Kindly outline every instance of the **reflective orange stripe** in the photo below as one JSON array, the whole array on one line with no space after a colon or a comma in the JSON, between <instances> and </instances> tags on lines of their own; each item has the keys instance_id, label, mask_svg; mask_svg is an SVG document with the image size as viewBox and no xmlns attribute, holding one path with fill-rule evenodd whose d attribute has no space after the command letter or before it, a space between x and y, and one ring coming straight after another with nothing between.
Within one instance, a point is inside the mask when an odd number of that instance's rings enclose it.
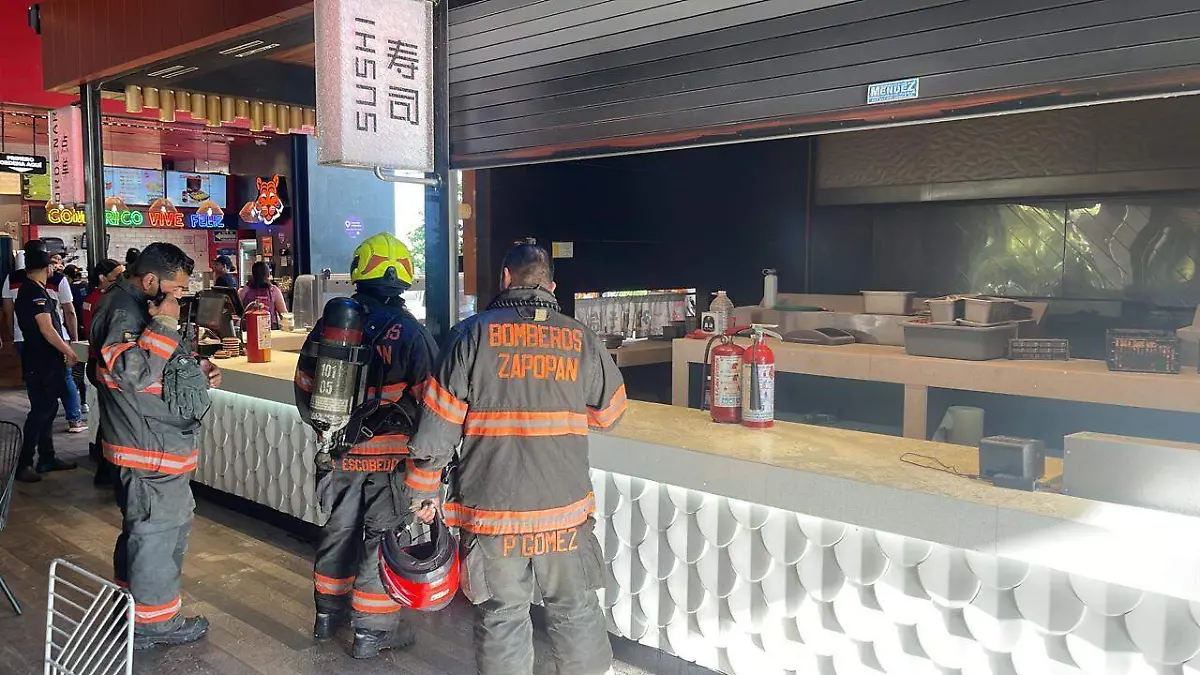
<instances>
[{"instance_id":1,"label":"reflective orange stripe","mask_svg":"<svg viewBox=\"0 0 1200 675\"><path fill-rule=\"evenodd\" d=\"M108 369L98 364L97 363L96 374L100 382L110 389L119 390L120 386Z\"/></svg>"},{"instance_id":2,"label":"reflective orange stripe","mask_svg":"<svg viewBox=\"0 0 1200 675\"><path fill-rule=\"evenodd\" d=\"M495 511L468 507L456 502L449 502L444 505L445 521L448 526L461 528L466 531L480 535L521 534L554 531L577 526L585 522L595 509L595 494L589 493L585 498L573 504L557 508L538 511Z\"/></svg>"},{"instance_id":3,"label":"reflective orange stripe","mask_svg":"<svg viewBox=\"0 0 1200 675\"><path fill-rule=\"evenodd\" d=\"M167 621L173 618L181 609L181 598L177 598L169 603L162 605L154 606L135 604L135 621L138 623L159 623Z\"/></svg>"},{"instance_id":4,"label":"reflective orange stripe","mask_svg":"<svg viewBox=\"0 0 1200 675\"><path fill-rule=\"evenodd\" d=\"M466 415L463 430L465 435L476 436L512 436L537 437L571 435L586 435L588 431L588 420L584 414L569 412L522 412L494 411L492 412L471 412Z\"/></svg>"},{"instance_id":5,"label":"reflective orange stripe","mask_svg":"<svg viewBox=\"0 0 1200 675\"><path fill-rule=\"evenodd\" d=\"M334 578L325 576L314 572L314 584L317 592L326 595L346 595L352 590L356 577L340 578Z\"/></svg>"},{"instance_id":6,"label":"reflective orange stripe","mask_svg":"<svg viewBox=\"0 0 1200 675\"><path fill-rule=\"evenodd\" d=\"M138 346L164 359L171 359L178 342L167 336L158 334L146 328L137 342Z\"/></svg>"},{"instance_id":7,"label":"reflective orange stripe","mask_svg":"<svg viewBox=\"0 0 1200 675\"><path fill-rule=\"evenodd\" d=\"M107 345L100 349L100 353L106 365L111 369L114 361L122 354L136 346L131 342L121 342Z\"/></svg>"},{"instance_id":8,"label":"reflective orange stripe","mask_svg":"<svg viewBox=\"0 0 1200 675\"><path fill-rule=\"evenodd\" d=\"M459 425L463 423L468 409L467 405L441 386L436 379L431 377L428 381L424 397L425 406L436 414L452 424Z\"/></svg>"},{"instance_id":9,"label":"reflective orange stripe","mask_svg":"<svg viewBox=\"0 0 1200 675\"><path fill-rule=\"evenodd\" d=\"M413 386L411 389L412 395L417 401L423 400L423 397L426 390L426 384L423 382Z\"/></svg>"},{"instance_id":10,"label":"reflective orange stripe","mask_svg":"<svg viewBox=\"0 0 1200 675\"><path fill-rule=\"evenodd\" d=\"M138 392L140 393L147 393L157 395L161 395L163 390L163 386L161 382L162 381L151 384Z\"/></svg>"},{"instance_id":11,"label":"reflective orange stripe","mask_svg":"<svg viewBox=\"0 0 1200 675\"><path fill-rule=\"evenodd\" d=\"M114 465L166 474L178 475L192 471L196 469L198 460L198 450L193 450L189 455L183 456L157 451L120 446L105 442L102 444L105 457Z\"/></svg>"},{"instance_id":12,"label":"reflective orange stripe","mask_svg":"<svg viewBox=\"0 0 1200 675\"><path fill-rule=\"evenodd\" d=\"M356 444L349 450L350 454L361 455L391 455L398 454L407 455L409 451L408 445L410 436L402 434L391 434L372 437Z\"/></svg>"},{"instance_id":13,"label":"reflective orange stripe","mask_svg":"<svg viewBox=\"0 0 1200 675\"><path fill-rule=\"evenodd\" d=\"M400 399L407 387L407 383L399 383L397 384L387 385L383 386L380 398L392 401L396 401ZM375 387L368 387L367 392L367 398L373 398L377 395Z\"/></svg>"},{"instance_id":14,"label":"reflective orange stripe","mask_svg":"<svg viewBox=\"0 0 1200 675\"><path fill-rule=\"evenodd\" d=\"M405 482L407 486L419 492L428 493L437 491L441 483L441 470L429 471L418 469L410 459L406 464L406 469Z\"/></svg>"},{"instance_id":15,"label":"reflective orange stripe","mask_svg":"<svg viewBox=\"0 0 1200 675\"><path fill-rule=\"evenodd\" d=\"M368 593L355 589L353 592L351 606L353 610L374 614L381 614L392 613L400 610L401 606L385 594Z\"/></svg>"},{"instance_id":16,"label":"reflective orange stripe","mask_svg":"<svg viewBox=\"0 0 1200 675\"><path fill-rule=\"evenodd\" d=\"M295 375L294 382L297 387L303 391L307 392L311 392L313 388L313 381L312 377L305 373L298 370Z\"/></svg>"},{"instance_id":17,"label":"reflective orange stripe","mask_svg":"<svg viewBox=\"0 0 1200 675\"><path fill-rule=\"evenodd\" d=\"M591 427L605 429L610 427L623 415L627 408L627 398L625 386L621 385L614 393L609 403L604 409L598 410L588 409L588 422Z\"/></svg>"}]
</instances>

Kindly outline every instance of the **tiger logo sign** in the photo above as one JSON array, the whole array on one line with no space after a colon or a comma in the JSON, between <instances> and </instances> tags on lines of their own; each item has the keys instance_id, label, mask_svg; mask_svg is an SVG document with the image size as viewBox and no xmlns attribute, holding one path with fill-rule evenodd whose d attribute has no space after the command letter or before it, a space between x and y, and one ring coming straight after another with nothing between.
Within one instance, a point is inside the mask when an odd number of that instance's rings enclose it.
<instances>
[{"instance_id":1,"label":"tiger logo sign","mask_svg":"<svg viewBox=\"0 0 1200 675\"><path fill-rule=\"evenodd\" d=\"M280 176L275 174L270 180L256 179L258 194L255 200L248 202L242 209L239 215L244 222L257 222L267 225L272 225L282 215L285 205L279 193Z\"/></svg>"}]
</instances>

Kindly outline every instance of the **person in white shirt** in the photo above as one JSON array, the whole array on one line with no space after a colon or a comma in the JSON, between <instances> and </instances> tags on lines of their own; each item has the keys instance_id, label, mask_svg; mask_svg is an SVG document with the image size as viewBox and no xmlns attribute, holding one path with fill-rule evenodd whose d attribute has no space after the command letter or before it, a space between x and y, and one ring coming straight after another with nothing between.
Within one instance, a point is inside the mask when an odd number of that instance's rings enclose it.
<instances>
[{"instance_id":1,"label":"person in white shirt","mask_svg":"<svg viewBox=\"0 0 1200 675\"><path fill-rule=\"evenodd\" d=\"M47 290L57 297L63 339L69 342L77 340L78 323L75 312L69 281L61 272L63 264L61 255L55 254L52 258L52 274L47 284ZM13 338L19 357L21 354L24 337L14 318L14 302L17 292L26 279L25 269L18 269L9 274L0 290L5 317L13 328ZM87 431L87 425L83 418L79 392L68 370L66 387L62 399L70 433L82 433Z\"/></svg>"}]
</instances>

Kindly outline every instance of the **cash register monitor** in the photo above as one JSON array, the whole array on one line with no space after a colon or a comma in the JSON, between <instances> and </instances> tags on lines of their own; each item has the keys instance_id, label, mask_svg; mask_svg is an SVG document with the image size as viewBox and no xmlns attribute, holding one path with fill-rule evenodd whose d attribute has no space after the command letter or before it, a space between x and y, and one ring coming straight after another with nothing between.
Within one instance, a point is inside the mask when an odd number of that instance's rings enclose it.
<instances>
[{"instance_id":1,"label":"cash register monitor","mask_svg":"<svg viewBox=\"0 0 1200 675\"><path fill-rule=\"evenodd\" d=\"M197 302L195 320L198 326L214 331L222 338L235 336L233 328L233 316L242 316L243 308L236 289L225 287L215 287L199 292Z\"/></svg>"}]
</instances>

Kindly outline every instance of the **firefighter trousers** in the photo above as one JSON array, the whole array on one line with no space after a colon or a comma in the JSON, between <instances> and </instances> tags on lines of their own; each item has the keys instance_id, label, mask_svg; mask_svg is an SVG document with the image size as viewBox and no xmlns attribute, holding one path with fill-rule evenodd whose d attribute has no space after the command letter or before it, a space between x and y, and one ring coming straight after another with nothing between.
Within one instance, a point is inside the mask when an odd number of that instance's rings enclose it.
<instances>
[{"instance_id":1,"label":"firefighter trousers","mask_svg":"<svg viewBox=\"0 0 1200 675\"><path fill-rule=\"evenodd\" d=\"M576 528L548 533L489 536L463 535L463 590L465 595L476 607L474 638L476 664L478 675L532 675L534 666L533 633L529 604L539 594L545 610L547 630L558 675L603 675L610 672L613 658L605 619L596 591L603 587L603 560L590 521Z\"/></svg>"},{"instance_id":2,"label":"firefighter trousers","mask_svg":"<svg viewBox=\"0 0 1200 675\"><path fill-rule=\"evenodd\" d=\"M396 472L357 472L336 468L318 478L317 495L323 510L330 516L321 531L314 567L315 602L317 611L323 613L338 613L350 608L354 627L375 630L394 630L398 624L401 607L387 595L380 579L378 565L378 546L384 534L400 525L405 515L400 506L403 493L403 474Z\"/></svg>"},{"instance_id":3,"label":"firefighter trousers","mask_svg":"<svg viewBox=\"0 0 1200 675\"><path fill-rule=\"evenodd\" d=\"M123 517L122 531L117 540L114 553L114 575L117 583L129 588L135 600L135 632L143 634L169 632L177 628L182 619L181 608L180 579L193 517L194 502L190 486L190 474L164 474L136 469L120 467L114 484L117 502Z\"/></svg>"}]
</instances>

